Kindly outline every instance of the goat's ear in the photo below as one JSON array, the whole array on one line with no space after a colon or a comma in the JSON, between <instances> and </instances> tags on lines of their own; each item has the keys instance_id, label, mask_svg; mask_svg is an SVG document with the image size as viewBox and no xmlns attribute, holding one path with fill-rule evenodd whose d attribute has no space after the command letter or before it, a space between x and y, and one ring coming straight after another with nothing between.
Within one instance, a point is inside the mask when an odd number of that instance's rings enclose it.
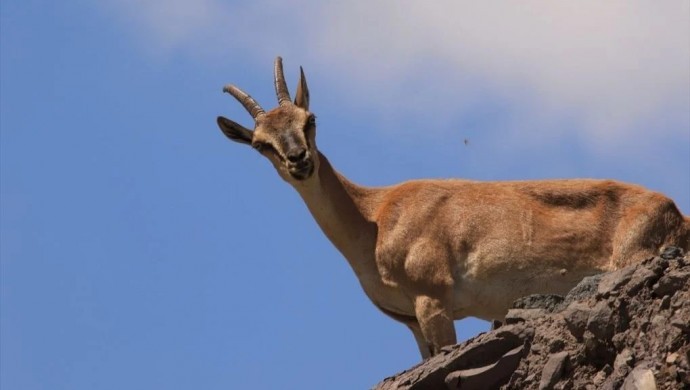
<instances>
[{"instance_id":1,"label":"goat's ear","mask_svg":"<svg viewBox=\"0 0 690 390\"><path fill-rule=\"evenodd\" d=\"M230 139L236 142L247 144L251 144L253 136L252 131L233 121L221 116L220 115L217 119L218 125L222 132Z\"/></svg>"},{"instance_id":2,"label":"goat's ear","mask_svg":"<svg viewBox=\"0 0 690 390\"><path fill-rule=\"evenodd\" d=\"M310 109L309 108L309 92L305 76L302 67L300 67L300 77L296 93L294 104L306 110Z\"/></svg>"}]
</instances>

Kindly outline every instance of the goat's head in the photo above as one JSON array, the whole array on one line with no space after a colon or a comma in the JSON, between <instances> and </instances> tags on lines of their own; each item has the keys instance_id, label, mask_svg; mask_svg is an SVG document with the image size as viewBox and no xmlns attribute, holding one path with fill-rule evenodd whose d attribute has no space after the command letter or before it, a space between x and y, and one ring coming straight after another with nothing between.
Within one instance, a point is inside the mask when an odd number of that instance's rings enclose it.
<instances>
[{"instance_id":1,"label":"goat's head","mask_svg":"<svg viewBox=\"0 0 690 390\"><path fill-rule=\"evenodd\" d=\"M217 118L217 123L224 134L233 141L250 145L271 161L282 178L291 183L301 182L311 178L318 167L318 154L315 143L315 134L316 130L315 117L309 110L309 93L304 73L300 67L300 78L294 103L290 98L283 72L282 59L277 56L274 67L274 82L279 106L267 112L250 96L233 85L224 86L224 91L235 97L253 117L255 124L252 131L233 121L221 116Z\"/></svg>"}]
</instances>

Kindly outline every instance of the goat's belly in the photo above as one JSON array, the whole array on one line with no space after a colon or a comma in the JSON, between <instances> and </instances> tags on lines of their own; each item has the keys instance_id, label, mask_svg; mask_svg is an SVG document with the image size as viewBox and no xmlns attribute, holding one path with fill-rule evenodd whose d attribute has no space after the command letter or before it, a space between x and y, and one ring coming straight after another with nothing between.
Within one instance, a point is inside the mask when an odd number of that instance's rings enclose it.
<instances>
[{"instance_id":1,"label":"goat's belly","mask_svg":"<svg viewBox=\"0 0 690 390\"><path fill-rule=\"evenodd\" d=\"M461 318L469 316L487 320L496 319L502 319L511 307L516 299L531 294L565 294L580 281L585 277L599 272L598 270L576 271L561 270L553 271L545 269L537 271L527 272L516 271L495 274L491 277L478 278L468 273L457 275L454 290L454 313L456 318Z\"/></svg>"}]
</instances>

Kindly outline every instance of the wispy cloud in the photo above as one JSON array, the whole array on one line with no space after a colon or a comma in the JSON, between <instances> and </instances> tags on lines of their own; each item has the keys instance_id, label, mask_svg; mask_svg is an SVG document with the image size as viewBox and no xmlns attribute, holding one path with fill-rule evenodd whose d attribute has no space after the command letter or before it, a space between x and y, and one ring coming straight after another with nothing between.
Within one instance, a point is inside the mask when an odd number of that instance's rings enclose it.
<instances>
[{"instance_id":1,"label":"wispy cloud","mask_svg":"<svg viewBox=\"0 0 690 390\"><path fill-rule=\"evenodd\" d=\"M500 136L527 138L535 142L545 139L555 140L576 130L581 139L589 139L592 147L606 149L635 138L650 136L690 143L690 3L684 0L662 2L640 1L574 1L466 2L449 0L432 2L405 0L326 2L303 0L287 4L273 0L228 4L219 0L111 0L110 4L127 20L134 21L137 29L148 32L148 43L163 49L195 53L238 50L258 57L280 53L307 61L311 68L327 68L333 83L343 93L360 94L380 112L396 117L407 111L427 115L440 123L471 108L478 98L497 99L516 116L513 123ZM549 128L548 137L539 129Z\"/></svg>"},{"instance_id":2,"label":"wispy cloud","mask_svg":"<svg viewBox=\"0 0 690 390\"><path fill-rule=\"evenodd\" d=\"M140 38L150 44L155 45L157 50L168 50L187 47L195 47L209 32L208 27L217 24L225 11L222 3L216 0L197 0L193 1L183 0L109 0L104 3L126 25L140 35Z\"/></svg>"}]
</instances>

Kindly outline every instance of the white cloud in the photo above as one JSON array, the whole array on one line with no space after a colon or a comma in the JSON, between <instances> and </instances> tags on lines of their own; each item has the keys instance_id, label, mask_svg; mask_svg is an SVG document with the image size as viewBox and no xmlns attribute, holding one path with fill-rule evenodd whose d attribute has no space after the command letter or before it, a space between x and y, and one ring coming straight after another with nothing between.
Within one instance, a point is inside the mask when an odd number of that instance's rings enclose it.
<instances>
[{"instance_id":1,"label":"white cloud","mask_svg":"<svg viewBox=\"0 0 690 390\"><path fill-rule=\"evenodd\" d=\"M495 94L524 105L526 99L531 100L532 115L553 119L554 115L577 116L583 123L583 129L593 136L613 140L632 130L636 123L647 121L654 116L677 112L686 113L690 104L690 3L685 1L665 2L563 2L539 1L462 3L454 1L427 2L415 1L391 1L381 2L340 2L320 15L319 48L327 47L326 42L335 42L334 49L325 51L322 56L346 64L342 71L353 69L353 75L370 73L368 78L400 86L393 96L407 96L404 81L423 69L426 62L441 64L458 72L458 79L438 81L458 85L455 89L462 95L462 84L476 94L477 88L491 88ZM666 130L690 135L687 127ZM391 69L391 63L402 63L398 69ZM475 76L479 81L474 84L467 78Z\"/></svg>"},{"instance_id":2,"label":"white cloud","mask_svg":"<svg viewBox=\"0 0 690 390\"><path fill-rule=\"evenodd\" d=\"M282 53L289 63L291 55L309 64L309 69L329 69L318 74L321 79L329 77L338 91L367 97L360 99L391 118L410 112L431 117L440 127L469 108L478 97L497 99L516 114L515 121L501 136L529 138L536 143L545 136L543 129L548 127L550 141L573 130L595 148L609 148L629 138L653 135L690 143L690 4L684 0L660 2L646 1L507 1L468 2L447 0L431 2L404 0L325 2L309 0L288 3L271 0L229 4L218 0L138 0L110 1L126 17L151 34L153 44L166 49L209 53L239 50L257 58ZM660 121L674 125L654 127Z\"/></svg>"}]
</instances>

